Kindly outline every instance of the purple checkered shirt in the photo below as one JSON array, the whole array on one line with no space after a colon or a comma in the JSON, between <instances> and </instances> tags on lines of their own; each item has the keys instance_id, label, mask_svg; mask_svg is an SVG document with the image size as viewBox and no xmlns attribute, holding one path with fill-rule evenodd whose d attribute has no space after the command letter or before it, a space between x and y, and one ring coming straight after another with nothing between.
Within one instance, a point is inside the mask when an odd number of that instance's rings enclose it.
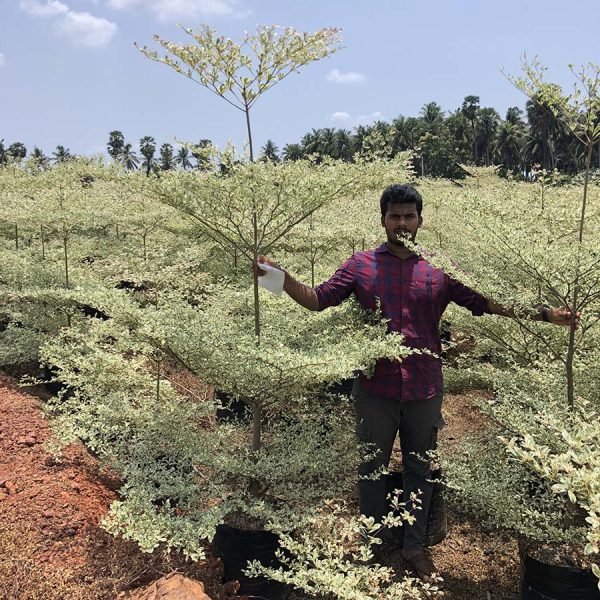
<instances>
[{"instance_id":1,"label":"purple checkered shirt","mask_svg":"<svg viewBox=\"0 0 600 600\"><path fill-rule=\"evenodd\" d=\"M343 264L330 279L315 288L320 310L339 304L354 292L363 309L376 310L377 297L381 300L382 315L389 320L388 329L402 334L408 347L420 349L426 348L437 355L418 354L410 355L401 362L384 359L377 360L373 378L359 375L361 387L368 393L375 396L403 401L429 399L442 392L443 388L439 321L450 300L470 310L473 314L478 316L488 312L486 298L437 269L423 258L415 255L403 260L389 252L386 243L373 250L356 253Z\"/></svg>"}]
</instances>

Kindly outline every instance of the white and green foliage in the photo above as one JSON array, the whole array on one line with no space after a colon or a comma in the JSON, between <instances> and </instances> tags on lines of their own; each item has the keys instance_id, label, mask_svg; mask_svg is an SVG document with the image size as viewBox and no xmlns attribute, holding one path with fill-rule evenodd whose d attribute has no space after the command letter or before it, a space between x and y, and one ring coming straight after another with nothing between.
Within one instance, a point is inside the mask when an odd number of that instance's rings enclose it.
<instances>
[{"instance_id":1,"label":"white and green foliage","mask_svg":"<svg viewBox=\"0 0 600 600\"><path fill-rule=\"evenodd\" d=\"M2 310L8 326L0 335L1 361L3 365L23 363L37 358L37 350L45 335L52 335L63 325L68 323L75 309L75 302L69 290L69 275L72 271L73 254L70 242L75 232L88 226L93 228L95 215L90 215L86 206L89 195L90 181L104 174L99 167L86 163L76 168L68 163L52 171L30 173L17 169L3 169L0 175L0 184L9 201L4 217L14 225L15 237L14 251L9 251L10 245L4 244L0 249L0 293L2 297Z\"/></svg>"},{"instance_id":2,"label":"white and green foliage","mask_svg":"<svg viewBox=\"0 0 600 600\"><path fill-rule=\"evenodd\" d=\"M585 523L581 522L565 528L565 520L568 516L569 507L565 501L553 494L549 483L533 470L515 459L507 459L505 445L486 436L485 440L478 438L464 440L461 456L454 456L444 461L449 497L465 511L476 517L484 528L511 531L528 540L545 543L566 543L581 545L585 539Z\"/></svg>"},{"instance_id":3,"label":"white and green foliage","mask_svg":"<svg viewBox=\"0 0 600 600\"><path fill-rule=\"evenodd\" d=\"M206 436L211 407L209 401L193 402L178 395L169 382L163 379L158 386L150 367L154 349L137 339L125 318L117 320L75 325L62 331L60 336L48 343L44 349L44 358L53 365L60 380L68 386L67 391L49 404L48 408L54 416L54 426L62 443L79 438L106 464L114 469L124 481L120 500L114 504L107 521L107 528L137 541L143 550L150 551L163 542L167 548L179 548L194 558L204 555L200 539L210 536L210 522L198 520L195 514L188 514L192 508L201 513L206 508L198 503L198 492L202 489L193 472L194 461L215 450L214 441ZM140 311L130 300L123 308L129 315L131 328ZM187 509L187 513L177 518L175 510Z\"/></svg>"},{"instance_id":4,"label":"white and green foliage","mask_svg":"<svg viewBox=\"0 0 600 600\"><path fill-rule=\"evenodd\" d=\"M427 184L427 197L435 196L434 210L426 213L422 242L435 253L432 260L494 301L515 310L515 320L489 316L475 319L461 308L450 306L446 313L456 338L461 337L470 348L446 373L448 383L472 381L494 390L494 401L481 404L484 411L498 424L498 434L508 439L523 440L528 434L559 457L570 450L562 437L547 425L553 420L563 422L573 432L591 420L598 429L597 409L600 405L598 351L600 344L600 289L598 240L600 236L600 189L590 185L583 241L579 241L579 210L581 188L568 185L546 188L543 209L539 192L535 187L499 179L485 171L482 178L466 181L460 190L438 181ZM450 457L446 460L452 495L496 527L508 527L538 541L583 541L585 519L573 519L566 499L553 497L552 487L559 480L508 457L503 445L484 441L463 454ZM577 309L582 311L581 324L574 337L573 376L575 394L573 406L569 406L568 385L569 329L530 320L540 304L572 308L575 286L580 287ZM600 446L590 439L590 451L594 453ZM533 478L537 494L527 493Z\"/></svg>"},{"instance_id":5,"label":"white and green foliage","mask_svg":"<svg viewBox=\"0 0 600 600\"><path fill-rule=\"evenodd\" d=\"M550 445L530 434L508 440L507 450L546 480L554 483L550 491L559 495L566 505L572 507L577 506L586 511L587 536L588 542L585 548L585 554L598 556L600 551L600 449L597 442L598 432L598 414L594 411L588 411L576 420L559 420L553 417L547 419L546 426L562 443L562 448L557 450L556 445ZM593 564L594 572L600 577L599 564Z\"/></svg>"},{"instance_id":6,"label":"white and green foliage","mask_svg":"<svg viewBox=\"0 0 600 600\"><path fill-rule=\"evenodd\" d=\"M436 584L425 584L418 580L407 578L398 581L392 568L370 564L380 542L377 536L383 526L397 526L414 518L406 509L405 504L399 501L398 496L392 496L391 501L392 511L382 519L382 523L375 523L373 519L362 516L348 516L348 508L331 502L320 511L301 532L293 536L284 531L279 532L280 543L283 549L277 552L282 566L277 569L262 565L256 561L249 566L248 573L256 576L260 575L288 584L311 595L346 600L380 599L393 600L416 600L424 597L431 598L444 597Z\"/></svg>"},{"instance_id":7,"label":"white and green foliage","mask_svg":"<svg viewBox=\"0 0 600 600\"><path fill-rule=\"evenodd\" d=\"M505 464L506 454L502 447L479 443L474 453L451 457L448 466L458 497L475 507L497 526L509 526L538 541L580 540L586 525L589 539L594 540L595 515L589 489L581 499L575 492L576 504L588 513L587 524L581 514L575 519L566 497L552 497L553 491L564 489L565 475L541 465L539 458L561 462L569 457L582 465L583 477L596 482L599 474L571 447L577 432L598 428L599 389L600 303L600 190L585 177L583 185L547 185L546 176L534 186L498 180L490 169L474 171L475 177L456 189L438 181L427 184L428 197L434 196L434 211L427 215L423 239L427 248L437 252L432 260L499 304L513 308L518 318L509 320L490 317L474 319L459 309L450 308L447 314L453 326L475 349L458 363L461 372L454 374L451 368L448 379L485 381L495 392L495 401L482 407L499 425L499 433L512 442L512 453L524 461L523 467L514 460ZM581 89L566 97L557 86L543 83L542 71L535 65L526 67L526 78L515 82L534 100L549 105L565 126L578 137L587 156L598 139L598 69L580 77ZM579 330L560 329L530 319L542 303L582 313ZM537 478L538 499L522 492L532 477ZM599 446L596 438L586 439L590 456L596 456ZM549 423L563 423L559 430ZM539 453L530 450L534 443ZM510 503L517 496L519 503Z\"/></svg>"},{"instance_id":8,"label":"white and green foliage","mask_svg":"<svg viewBox=\"0 0 600 600\"><path fill-rule=\"evenodd\" d=\"M163 289L186 291L191 301L211 279L207 272L218 258L213 257L212 244L198 238L198 233L173 210L154 199L145 177L124 174L119 168L109 168L83 161L70 161L44 173L5 168L0 173L0 186L11 201L4 213L7 220L0 242L0 287L3 320L8 323L7 331L0 332L1 364L17 364L37 359L37 349L45 337L55 335L60 328L81 317L82 307L92 308L90 297L107 288L130 286L142 291L132 292L143 302L157 302ZM19 235L19 245L15 243L15 227Z\"/></svg>"},{"instance_id":9,"label":"white and green foliage","mask_svg":"<svg viewBox=\"0 0 600 600\"><path fill-rule=\"evenodd\" d=\"M495 391L494 398L480 405L482 409L492 420L485 434L466 439L460 452L445 458L445 472L450 483L449 493L468 511L473 512L488 526L515 531L527 539L542 542L564 542L582 544L586 531L584 517L575 518L575 514L566 498L556 496L551 487L555 481L533 467L533 460L520 462L507 452L506 439L512 436L515 443L531 436L532 431L548 447L559 453L569 451L560 432L549 426L555 420L570 428L578 428L590 415L581 406L572 411L564 404L564 388L557 385L562 375L551 369L542 370L515 366L511 369L490 368L487 373Z\"/></svg>"},{"instance_id":10,"label":"white and green foliage","mask_svg":"<svg viewBox=\"0 0 600 600\"><path fill-rule=\"evenodd\" d=\"M97 302L113 318L64 329L59 337L45 345L44 358L57 369L57 377L73 390L51 404L62 439L80 438L123 476L122 500L115 505L107 522L110 529L137 540L146 551L163 541L192 555L201 554L201 538L210 539L217 524L240 513L270 528L287 529L299 527L321 501L351 494L358 456L354 439L351 410L346 401L323 393L323 386L349 376L355 368L369 369L378 356L401 356L407 354L398 336L387 335L385 323L365 325L361 311L351 305L301 318L299 307L276 300L265 301L266 318L261 347L257 348L251 327L253 316L248 295L223 289L214 291L202 307L194 307L174 294L159 307L141 308L134 300L116 292ZM160 356L175 356L206 381L264 407L269 420L264 426L263 444L258 454L251 451L252 429L247 423L229 424L215 423L213 402L180 397L164 377L157 378L152 366ZM134 514L144 515L142 519L129 519Z\"/></svg>"},{"instance_id":11,"label":"white and green foliage","mask_svg":"<svg viewBox=\"0 0 600 600\"><path fill-rule=\"evenodd\" d=\"M251 326L253 317L252 300L248 293L218 288L207 298L204 311L171 301L149 324L157 329L156 333L148 333L191 370L208 383L243 399L251 405L255 403L284 414L295 402L304 401L307 394L319 392L325 386L350 377L355 370L369 371L377 357L403 357L409 353L398 335L386 335L386 325L382 321L366 322L362 310L351 303L323 313L308 313L288 299L280 300L265 294L262 299L264 313L260 347L256 343Z\"/></svg>"},{"instance_id":12,"label":"white and green foliage","mask_svg":"<svg viewBox=\"0 0 600 600\"><path fill-rule=\"evenodd\" d=\"M588 307L590 300L590 289L581 279L589 279L589 263L585 260L584 239L589 234L588 227L589 215L588 196L593 148L600 140L600 66L591 63L577 71L571 64L570 68L576 80L571 94L566 94L557 84L545 82L545 70L538 61L534 60L531 64L525 61L523 65L524 77L511 79L533 102L548 108L560 124L571 132L580 143L585 156L585 172L583 188L578 210L579 216L577 241L574 253L577 259L572 274L572 290L569 298L571 311L575 313ZM565 364L567 375L567 394L569 405L573 407L575 394L574 369L576 349L576 330L571 327ZM579 254L583 250L583 262Z\"/></svg>"},{"instance_id":13,"label":"white and green foliage","mask_svg":"<svg viewBox=\"0 0 600 600\"><path fill-rule=\"evenodd\" d=\"M600 308L600 290L598 238L600 231L600 194L598 188L591 188L588 201L591 208L585 229L588 235L578 243L578 212L574 210L580 190L569 186L554 188L547 193L545 211L541 211L534 190L520 183L498 181L480 188L472 185L461 190L443 191L443 202L436 215L436 222L431 229L432 235L424 235L426 248L437 252L431 259L497 303L514 308L517 319L500 319L493 317L473 319L460 310L450 308L448 314L459 330L476 335L478 340L488 340L486 351L492 346L495 364L510 365L513 361L523 366L539 367L550 364L562 373L562 386L566 391L569 330L530 320L540 304L569 308L572 302L576 276L580 291L577 309L582 311L581 325L575 336L575 370L582 371L577 365L580 360L588 368L588 356L598 338L598 316ZM590 394L597 398L594 385L577 390L580 400L590 399ZM441 249L437 243L442 226L453 235L447 236Z\"/></svg>"},{"instance_id":14,"label":"white and green foliage","mask_svg":"<svg viewBox=\"0 0 600 600\"><path fill-rule=\"evenodd\" d=\"M299 32L290 27L282 28L275 26L257 26L255 34L245 33L241 44L219 35L208 26L202 26L195 32L190 28L182 28L194 41L188 44L180 44L162 39L155 34L154 39L167 52L163 56L145 46L140 49L143 54L152 60L163 63L209 90L243 113L246 121L250 158L254 161L250 115L250 111L260 96L280 81L312 62L325 58L339 49L339 30L334 28L323 29L313 33Z\"/></svg>"},{"instance_id":15,"label":"white and green foliage","mask_svg":"<svg viewBox=\"0 0 600 600\"><path fill-rule=\"evenodd\" d=\"M348 164L328 160L317 164L306 159L283 164L265 162L232 165L226 177L218 177L175 174L162 177L155 185L155 192L162 200L189 215L229 251L234 246L250 260L255 250L267 252L283 241L296 226L318 210L321 218L313 220L312 227L328 228L334 211L345 210L341 226L348 216L348 210L356 207L357 214L362 203L359 196L380 189L383 180L403 177L406 173L404 160L400 157L394 160L369 163ZM335 239L335 231L330 231L330 236ZM351 221L346 226L355 224Z\"/></svg>"},{"instance_id":16,"label":"white and green foliage","mask_svg":"<svg viewBox=\"0 0 600 600\"><path fill-rule=\"evenodd\" d=\"M0 364L35 359L39 347L70 390L50 405L63 441L79 437L123 477L122 498L114 504L105 526L150 550L162 544L199 557L217 522L259 523L278 532L297 559L285 576L308 592L336 593L343 598L365 597L370 587L380 589L379 597L412 598L411 583L391 584L389 570L351 565L324 534L328 521L309 520L323 501L350 496L359 454L354 444L352 417L344 400L329 397L322 389L362 368L368 370L377 357L407 355L397 336L385 335L385 324L365 322L352 304L318 314L307 313L289 301L250 291L248 261L265 252L307 281L321 282L352 252L377 245L383 238L377 198L384 186L409 177L401 157L394 162L363 155L353 164L298 162L245 164L219 157L225 172L165 173L158 180L74 160L48 172L7 166L0 171L0 190L10 199L0 227L0 294L5 331L0 331ZM588 536L588 551L598 551L598 421L600 365L599 188L585 183L585 215L578 185L535 185L500 180L492 170L476 169L460 188L444 181L422 181L425 225L419 236L432 261L499 303L515 308L517 319L473 318L465 311L451 306L446 316L471 349L448 372L448 380L484 383L495 391L494 401L483 405L507 443L511 459L500 442L474 440L461 455L450 457L447 467L454 495L491 525L509 527L533 539L578 542ZM194 398L169 380L165 364L174 361L207 383L243 400L252 410L256 423L215 421L216 404L209 398ZM531 320L532 307L543 303L583 310L581 327L574 333ZM82 303L102 311L110 320L90 320L80 313ZM208 41L233 56L239 50L205 31ZM337 516L342 537L363 527ZM570 501L586 511L587 519L573 517ZM137 291L116 291L121 282L139 283ZM235 88L235 80L226 78L226 87L220 96Z\"/></svg>"},{"instance_id":17,"label":"white and green foliage","mask_svg":"<svg viewBox=\"0 0 600 600\"><path fill-rule=\"evenodd\" d=\"M333 270L347 259L349 255L378 246L385 238L385 233L381 225L378 198L383 188L390 183L406 180L410 175L406 164L408 153L397 154L393 160L374 160L372 155L356 158L355 164L346 167L334 162L335 168L347 177L356 176L348 188L332 197L318 209L318 213L312 214L286 235L282 243L277 246L278 255L290 271L297 274L313 287L330 276Z\"/></svg>"}]
</instances>

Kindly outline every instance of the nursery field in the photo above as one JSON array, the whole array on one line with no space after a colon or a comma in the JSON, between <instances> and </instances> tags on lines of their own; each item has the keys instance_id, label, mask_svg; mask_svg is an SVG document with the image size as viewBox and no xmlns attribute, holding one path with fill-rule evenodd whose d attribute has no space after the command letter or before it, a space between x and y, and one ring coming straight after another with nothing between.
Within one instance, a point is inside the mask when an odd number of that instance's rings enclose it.
<instances>
[{"instance_id":1,"label":"nursery field","mask_svg":"<svg viewBox=\"0 0 600 600\"><path fill-rule=\"evenodd\" d=\"M220 598L222 569L217 560L210 560L194 563L156 551L151 555L141 553L136 544L111 537L98 524L116 495L118 481L102 472L96 460L78 443L70 447L58 462L43 448L51 433L40 404L45 392L39 388L26 392L18 387L14 379L3 376L0 385L0 412L3 422L0 441L3 459L0 474L4 491L0 503L0 594L8 600L53 599L113 600L118 593L125 593L175 571L203 582L210 597ZM509 600L517 597L518 581L518 559L516 541L509 535L481 529L476 521L451 509L449 537L434 549L434 557L444 576L448 598ZM451 395L446 398L444 414L449 425L440 442L449 446L460 441L466 432L485 428L485 421L473 403L473 394ZM390 564L401 574L404 568L398 554L390 556Z\"/></svg>"},{"instance_id":2,"label":"nursery field","mask_svg":"<svg viewBox=\"0 0 600 600\"><path fill-rule=\"evenodd\" d=\"M285 552L281 569L253 564L251 573L294 586L294 598L506 599L519 597L519 544L526 557L575 570L597 590L600 535L600 186L546 174L533 183L500 178L493 169L473 168L464 181L414 179L406 155L387 160L370 157L350 163L302 160L284 163L231 161L225 171L165 172L150 177L87 161L70 161L46 171L12 165L0 169L3 210L0 223L0 366L4 372L0 387L2 463L0 467L0 595L10 598L113 598L175 569L204 581L210 597L220 597L221 567L211 543L219 526L274 533ZM372 561L378 525L357 516L356 469L368 449L357 447L351 403L335 386L360 371L371 372L379 357L401 360L412 352L376 313L367 316L351 299L323 312L310 312L259 287L249 264L264 253L307 284L318 285L354 253L377 246L385 239L377 201L386 184L412 181L425 200L417 248L430 262L513 312L515 317L477 316L451 304L444 314L445 418L439 454L450 524L447 538L431 552L444 580L443 591L408 578L398 553ZM581 313L579 328L559 327L534 319L543 304Z\"/></svg>"}]
</instances>

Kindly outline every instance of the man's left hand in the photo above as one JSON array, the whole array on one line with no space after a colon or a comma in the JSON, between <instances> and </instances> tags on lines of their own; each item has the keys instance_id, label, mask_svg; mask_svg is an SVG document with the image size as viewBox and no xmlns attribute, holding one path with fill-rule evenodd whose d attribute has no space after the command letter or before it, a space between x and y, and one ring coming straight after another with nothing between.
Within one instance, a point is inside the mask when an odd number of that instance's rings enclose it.
<instances>
[{"instance_id":1,"label":"man's left hand","mask_svg":"<svg viewBox=\"0 0 600 600\"><path fill-rule=\"evenodd\" d=\"M550 308L548 311L548 318L551 323L561 326L569 326L578 329L581 313L579 312L574 315L570 309L565 307L559 308Z\"/></svg>"}]
</instances>

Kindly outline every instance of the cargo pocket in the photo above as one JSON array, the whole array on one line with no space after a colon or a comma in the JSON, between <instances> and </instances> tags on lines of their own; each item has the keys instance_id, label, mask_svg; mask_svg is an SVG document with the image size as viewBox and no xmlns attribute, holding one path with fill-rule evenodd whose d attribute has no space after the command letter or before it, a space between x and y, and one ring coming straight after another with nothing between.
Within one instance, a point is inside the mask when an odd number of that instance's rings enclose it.
<instances>
[{"instance_id":1,"label":"cargo pocket","mask_svg":"<svg viewBox=\"0 0 600 600\"><path fill-rule=\"evenodd\" d=\"M432 428L431 441L430 446L430 450L434 451L437 449L438 433L447 425L442 415L440 414L439 418L434 424Z\"/></svg>"}]
</instances>

